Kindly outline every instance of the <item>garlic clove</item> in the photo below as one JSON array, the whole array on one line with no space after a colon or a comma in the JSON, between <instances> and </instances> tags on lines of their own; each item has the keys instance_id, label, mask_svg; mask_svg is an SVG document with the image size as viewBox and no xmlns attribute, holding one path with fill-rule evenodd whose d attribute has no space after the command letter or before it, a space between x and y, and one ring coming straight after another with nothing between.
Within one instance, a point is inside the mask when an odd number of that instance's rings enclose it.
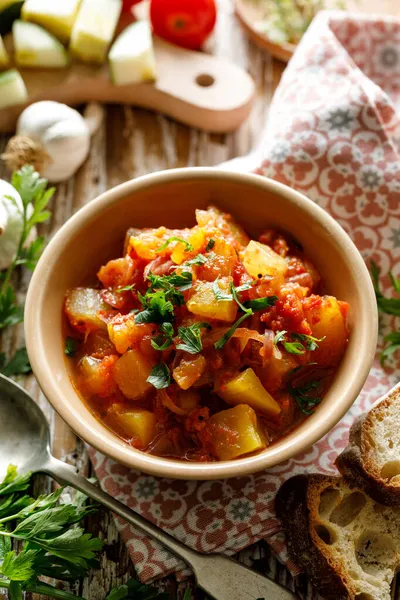
<instances>
[{"instance_id":1,"label":"garlic clove","mask_svg":"<svg viewBox=\"0 0 400 600\"><path fill-rule=\"evenodd\" d=\"M80 121L75 121L72 123L67 120L58 122L50 127L46 132L42 139L43 146L51 159L44 172L44 176L53 182L60 182L73 176L86 159L89 153L90 147L90 134L87 126L83 119Z\"/></svg>"},{"instance_id":2,"label":"garlic clove","mask_svg":"<svg viewBox=\"0 0 400 600\"><path fill-rule=\"evenodd\" d=\"M23 227L23 204L20 196L13 186L4 180L0 180L0 225L2 232L0 235L0 270L6 269L11 263L17 251Z\"/></svg>"}]
</instances>

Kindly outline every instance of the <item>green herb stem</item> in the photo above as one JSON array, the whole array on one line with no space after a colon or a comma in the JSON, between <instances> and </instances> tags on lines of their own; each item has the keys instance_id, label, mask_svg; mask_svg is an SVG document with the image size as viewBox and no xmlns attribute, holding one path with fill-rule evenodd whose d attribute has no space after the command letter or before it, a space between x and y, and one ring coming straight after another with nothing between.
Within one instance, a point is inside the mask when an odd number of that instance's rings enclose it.
<instances>
[{"instance_id":1,"label":"green herb stem","mask_svg":"<svg viewBox=\"0 0 400 600\"><path fill-rule=\"evenodd\" d=\"M84 600L84 598L59 589L47 584L42 583L38 584L30 584L24 585L24 591L43 595L61 600ZM10 589L12 583L8 580L0 579L0 588L6 589Z\"/></svg>"}]
</instances>

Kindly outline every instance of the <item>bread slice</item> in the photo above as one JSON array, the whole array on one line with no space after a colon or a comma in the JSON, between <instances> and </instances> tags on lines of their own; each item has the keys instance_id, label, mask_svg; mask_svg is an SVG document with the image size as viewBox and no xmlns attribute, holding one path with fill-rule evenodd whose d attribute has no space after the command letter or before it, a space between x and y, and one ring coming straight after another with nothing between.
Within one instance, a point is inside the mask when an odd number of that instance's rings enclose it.
<instances>
[{"instance_id":1,"label":"bread slice","mask_svg":"<svg viewBox=\"0 0 400 600\"><path fill-rule=\"evenodd\" d=\"M279 491L276 500L277 515L282 521L290 552L295 562L305 571L321 595L328 600L391 600L391 585L400 562L400 509L384 506L371 499L362 490L349 487L343 479L321 475L299 475L288 480Z\"/></svg>"},{"instance_id":2,"label":"bread slice","mask_svg":"<svg viewBox=\"0 0 400 600\"><path fill-rule=\"evenodd\" d=\"M370 496L379 502L391 506L400 506L400 384L394 388L368 413L357 420L351 429L348 447L336 459L336 466L350 485L363 488Z\"/></svg>"}]
</instances>

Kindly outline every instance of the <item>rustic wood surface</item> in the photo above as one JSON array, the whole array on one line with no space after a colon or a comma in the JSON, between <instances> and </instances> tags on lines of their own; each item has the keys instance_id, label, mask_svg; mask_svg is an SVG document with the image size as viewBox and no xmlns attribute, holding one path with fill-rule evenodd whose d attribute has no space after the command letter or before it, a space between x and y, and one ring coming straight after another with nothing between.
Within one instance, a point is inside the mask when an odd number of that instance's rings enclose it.
<instances>
[{"instance_id":1,"label":"rustic wood surface","mask_svg":"<svg viewBox=\"0 0 400 600\"><path fill-rule=\"evenodd\" d=\"M94 137L90 157L74 178L67 182L59 185L51 207L53 214L50 222L43 227L41 233L51 237L73 213L102 192L126 180L155 171L177 167L200 166L211 166L247 153L257 142L264 127L271 98L278 84L285 65L274 60L266 53L258 49L247 39L235 17L231 0L219 0L219 17L216 33L206 50L221 57L228 58L250 72L256 82L257 96L250 118L237 132L227 135L212 135L180 125L161 115L144 110L118 106L106 106L104 124ZM112 587L121 584L134 575L134 570L109 513L104 511L90 518L88 528L105 540L100 569L92 572L85 581L72 587L72 591L92 600L101 600ZM52 410L31 375L23 383L44 411L50 422L53 438L53 451L55 456L76 466L81 474L88 476L91 470L85 446ZM311 599L315 597L305 578L301 577L294 581L272 555L266 543L261 542L240 554L239 559L270 577L296 590L301 598ZM10 355L23 344L23 325L6 332L0 341L0 349ZM173 576L156 584L171 593L172 598L181 599L188 582L177 584ZM16 283L22 301L30 278L24 273ZM47 477L36 477L36 491L47 491L52 483ZM205 600L205 596L190 582L195 600ZM7 139L4 135L0 140L0 152L4 149ZM8 176L5 169L0 166L0 177Z\"/></svg>"}]
</instances>

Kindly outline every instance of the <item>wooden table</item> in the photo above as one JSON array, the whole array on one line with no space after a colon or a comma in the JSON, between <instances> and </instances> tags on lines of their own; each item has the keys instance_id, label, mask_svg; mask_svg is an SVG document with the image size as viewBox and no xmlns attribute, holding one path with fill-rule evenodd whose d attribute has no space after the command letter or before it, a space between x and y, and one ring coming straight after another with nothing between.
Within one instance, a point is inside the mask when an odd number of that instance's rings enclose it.
<instances>
[{"instance_id":1,"label":"wooden table","mask_svg":"<svg viewBox=\"0 0 400 600\"><path fill-rule=\"evenodd\" d=\"M211 166L247 153L257 142L264 127L270 102L285 66L253 46L244 35L234 15L231 0L219 0L219 19L215 37L206 49L219 56L229 58L249 71L256 82L257 96L251 116L239 130L229 135L212 135L180 125L160 115L129 107L107 106L104 124L93 140L90 156L77 175L69 181L59 185L51 206L53 214L50 223L43 226L42 233L51 237L73 213L102 192L124 181L152 172L164 169L193 166ZM102 600L111 587L121 584L135 574L124 546L120 543L114 523L109 513L101 512L90 519L88 527L105 540L100 570L93 571L83 583L72 587L72 591L92 600ZM53 451L55 456L76 466L82 475L91 475L91 469L84 445L52 410L38 388L34 378L30 375L23 384L37 400L49 419L53 436ZM261 542L240 554L239 559L297 591L302 598L312 599L313 594L304 577L293 581L284 568L274 559L265 542ZM23 325L6 331L0 341L1 350L11 355L23 342ZM157 585L171 592L171 597L181 599L187 583L178 585L172 576ZM47 491L52 482L45 477L37 477L36 482L37 491ZM29 278L25 273L16 284L22 299L27 287ZM193 598L204 600L205 596L200 591L194 591ZM4 148L8 139L0 137L0 152ZM8 176L2 164L0 168L0 177Z\"/></svg>"}]
</instances>

